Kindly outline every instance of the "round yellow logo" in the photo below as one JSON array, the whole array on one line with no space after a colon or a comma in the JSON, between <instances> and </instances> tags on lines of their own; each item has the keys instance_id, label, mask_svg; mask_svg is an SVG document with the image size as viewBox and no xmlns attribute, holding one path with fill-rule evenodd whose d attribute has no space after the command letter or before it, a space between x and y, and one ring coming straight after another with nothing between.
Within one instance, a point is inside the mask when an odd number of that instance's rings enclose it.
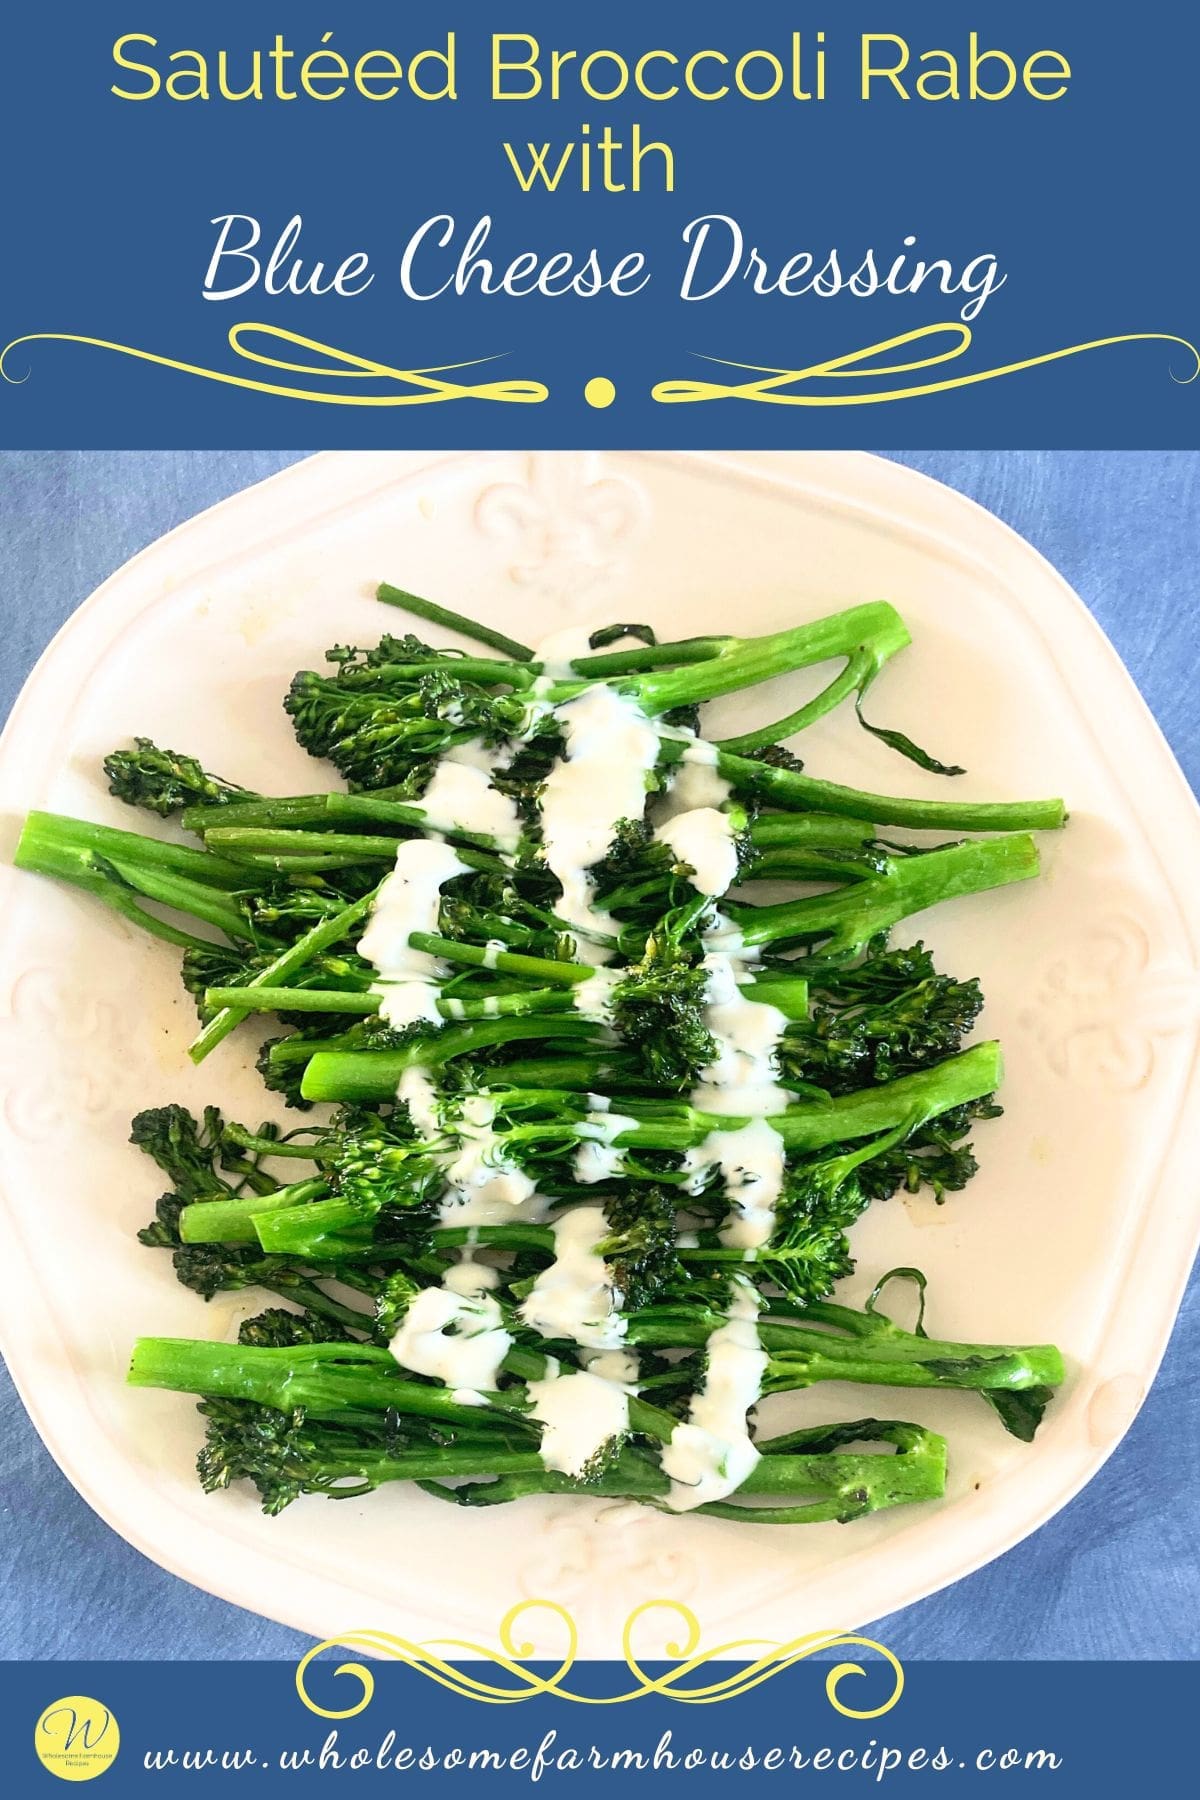
<instances>
[{"instance_id":1,"label":"round yellow logo","mask_svg":"<svg viewBox=\"0 0 1200 1800\"><path fill-rule=\"evenodd\" d=\"M116 1758L121 1742L116 1719L102 1702L85 1696L68 1696L54 1702L43 1711L35 1728L35 1751L43 1766L54 1775L67 1781L86 1781L104 1773Z\"/></svg>"}]
</instances>

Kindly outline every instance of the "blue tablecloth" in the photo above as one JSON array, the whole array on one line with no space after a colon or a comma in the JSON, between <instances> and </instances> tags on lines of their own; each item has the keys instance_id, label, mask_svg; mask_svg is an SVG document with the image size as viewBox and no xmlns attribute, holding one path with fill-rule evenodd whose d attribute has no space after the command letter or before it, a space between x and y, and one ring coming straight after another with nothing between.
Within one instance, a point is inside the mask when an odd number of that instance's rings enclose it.
<instances>
[{"instance_id":1,"label":"blue tablecloth","mask_svg":"<svg viewBox=\"0 0 1200 1800\"><path fill-rule=\"evenodd\" d=\"M1200 1645L1200 1390L1200 1285L1194 1281L1158 1380L1134 1428L1086 1491L1032 1538L972 1577L872 1628L901 1658L1190 1658ZM1200 772L1200 607L1200 454L928 452L897 457L965 492L1010 522L1056 564L1093 609L1146 696L1194 787ZM1 1394L0 1655L6 1658L179 1658L294 1657L306 1646L297 1634L207 1596L147 1562L91 1514L42 1449L5 1377ZM0 707L6 713L37 655L74 607L121 562L188 516L296 459L285 453L241 451L224 453L10 453L0 457L0 564L7 606L0 656Z\"/></svg>"}]
</instances>

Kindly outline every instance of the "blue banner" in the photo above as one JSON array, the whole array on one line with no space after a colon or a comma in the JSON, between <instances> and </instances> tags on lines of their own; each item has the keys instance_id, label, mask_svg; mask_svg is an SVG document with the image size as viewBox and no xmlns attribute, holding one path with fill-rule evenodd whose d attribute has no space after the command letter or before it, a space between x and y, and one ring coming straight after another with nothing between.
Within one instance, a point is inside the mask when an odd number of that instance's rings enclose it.
<instances>
[{"instance_id":1,"label":"blue banner","mask_svg":"<svg viewBox=\"0 0 1200 1800\"><path fill-rule=\"evenodd\" d=\"M617 1785L676 1792L766 1791L1037 1793L1086 1797L1181 1779L1190 1761L1189 1676L1184 1665L1033 1663L1014 1665L912 1664L899 1699L877 1717L850 1718L829 1703L826 1667L808 1664L712 1707L657 1695L615 1707L593 1703L619 1691L629 1672L612 1664L590 1664L584 1686L592 1704L536 1695L513 1704L467 1705L417 1671L376 1664L372 1699L354 1718L323 1716L300 1699L291 1665L47 1663L11 1670L6 1679L7 1765L15 1792L59 1793L58 1780L114 1774L101 1793L240 1791L258 1795L434 1786L454 1793L539 1791L601 1793ZM323 1664L313 1669L314 1705L343 1710L360 1697L361 1679ZM843 1676L836 1690L861 1711L886 1699L892 1681L875 1672ZM1122 1718L1137 1718L1137 1731L1112 1728ZM481 1665L459 1665L468 1678Z\"/></svg>"},{"instance_id":2,"label":"blue banner","mask_svg":"<svg viewBox=\"0 0 1200 1800\"><path fill-rule=\"evenodd\" d=\"M948 0L850 0L826 9L765 4L657 9L615 0L598 13L524 0L502 14L463 2L407 10L366 0L347 8L294 0L282 14L225 0L160 7L96 1L17 10L6 26L7 276L0 308L0 441L12 445L540 445L1195 445L1200 403L1197 239L1187 226L1200 17L1170 0L959 5Z\"/></svg>"}]
</instances>

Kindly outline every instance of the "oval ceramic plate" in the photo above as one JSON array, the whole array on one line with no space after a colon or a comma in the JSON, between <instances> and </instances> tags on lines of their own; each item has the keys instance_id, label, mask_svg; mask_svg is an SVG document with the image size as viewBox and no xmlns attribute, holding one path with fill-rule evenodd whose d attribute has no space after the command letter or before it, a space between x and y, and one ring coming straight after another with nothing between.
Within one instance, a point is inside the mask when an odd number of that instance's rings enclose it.
<instances>
[{"instance_id":1,"label":"oval ceramic plate","mask_svg":"<svg viewBox=\"0 0 1200 1800\"><path fill-rule=\"evenodd\" d=\"M1059 1342L1071 1374L1033 1447L1006 1437L989 1408L965 1395L870 1394L828 1386L776 1406L784 1419L853 1418L871 1404L946 1431L953 1463L947 1500L859 1522L788 1530L665 1515L620 1504L548 1499L469 1514L400 1490L337 1505L307 1499L270 1521L243 1491L207 1499L194 1482L197 1418L187 1399L122 1385L134 1334L230 1335L256 1301L203 1304L132 1238L159 1192L156 1172L125 1142L130 1114L149 1104L214 1100L244 1120L269 1112L243 1035L194 1071L184 1053L196 1024L170 948L145 939L82 897L4 868L0 992L0 1195L8 1245L0 1265L4 1350L27 1405L52 1454L94 1508L143 1552L196 1585L322 1638L357 1627L491 1642L513 1603L545 1595L574 1613L583 1655L616 1655L626 1615L652 1597L690 1603L710 1640L731 1634L776 1637L855 1624L912 1602L996 1556L1057 1511L1093 1473L1131 1422L1163 1352L1198 1232L1197 942L1185 897L1200 890L1200 834L1194 801L1138 694L1080 602L1028 545L960 496L887 462L858 455L358 455L319 456L191 521L120 570L75 615L36 668L2 739L0 778L9 852L17 814L42 806L130 825L98 774L101 754L136 732L193 752L221 773L271 793L311 789L317 772L293 742L279 702L290 675L336 641L366 642L399 622L370 599L381 577L474 613L529 641L564 623L646 617L665 634L766 630L882 594L899 605L915 640L877 684L872 712L969 768L954 791L979 798L1064 793L1073 813L1067 831L1044 839L1044 880L942 909L919 926L948 971L982 976L988 1002L983 1028L1007 1047L1006 1116L976 1133L983 1173L942 1208L923 1195L876 1207L856 1231L855 1299L889 1266L916 1263L930 1278L929 1326L938 1336ZM897 793L945 789L837 716L805 736L807 766L842 781ZM802 676L720 705L713 734L790 710Z\"/></svg>"}]
</instances>

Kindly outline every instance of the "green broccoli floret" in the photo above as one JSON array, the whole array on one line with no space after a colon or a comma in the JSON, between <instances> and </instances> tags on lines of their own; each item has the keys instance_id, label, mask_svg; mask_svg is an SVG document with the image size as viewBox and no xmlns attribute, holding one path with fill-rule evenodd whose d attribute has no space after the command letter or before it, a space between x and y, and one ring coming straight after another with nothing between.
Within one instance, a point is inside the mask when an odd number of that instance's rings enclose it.
<instances>
[{"instance_id":1,"label":"green broccoli floret","mask_svg":"<svg viewBox=\"0 0 1200 1800\"><path fill-rule=\"evenodd\" d=\"M421 1290L422 1284L414 1280L404 1270L397 1270L385 1279L376 1297L375 1308L375 1331L378 1338L388 1342L398 1331L409 1308Z\"/></svg>"},{"instance_id":2,"label":"green broccoli floret","mask_svg":"<svg viewBox=\"0 0 1200 1800\"><path fill-rule=\"evenodd\" d=\"M984 1004L977 978L961 982L946 976L932 974L878 1001L860 1000L841 1007L816 1001L806 1022L791 1027L779 1049L779 1063L784 1076L798 1082L818 1082L830 1092L843 1092L874 1082L887 1082L956 1054L974 1025Z\"/></svg>"},{"instance_id":3,"label":"green broccoli floret","mask_svg":"<svg viewBox=\"0 0 1200 1800\"><path fill-rule=\"evenodd\" d=\"M236 1134L241 1129L227 1125L218 1107L206 1106L201 1123L183 1106L169 1105L140 1112L131 1123L130 1141L150 1156L169 1178L179 1199L188 1202L218 1193L233 1194L246 1185L256 1192L268 1192L278 1184L259 1170L257 1156L248 1155ZM218 1167L237 1177L236 1185L222 1178ZM262 1137L274 1136L274 1127L265 1125L259 1129Z\"/></svg>"},{"instance_id":4,"label":"green broccoli floret","mask_svg":"<svg viewBox=\"0 0 1200 1800\"><path fill-rule=\"evenodd\" d=\"M356 675L382 667L418 663L438 663L445 659L454 659L456 651L436 649L411 633L397 634L384 633L375 647L365 649L336 643L325 652L325 660L336 668L349 683Z\"/></svg>"},{"instance_id":5,"label":"green broccoli floret","mask_svg":"<svg viewBox=\"0 0 1200 1800\"><path fill-rule=\"evenodd\" d=\"M621 1310L639 1311L651 1304L677 1270L676 1241L676 1213L673 1199L660 1187L629 1184L604 1203L609 1233L595 1248L609 1267L617 1305Z\"/></svg>"},{"instance_id":6,"label":"green broccoli floret","mask_svg":"<svg viewBox=\"0 0 1200 1800\"><path fill-rule=\"evenodd\" d=\"M979 1169L971 1145L961 1141L975 1120L1000 1117L1003 1110L990 1095L980 1099L950 1110L916 1129L904 1142L885 1150L861 1167L858 1176L868 1200L885 1199L902 1188L913 1194L923 1185L929 1187L939 1202L945 1193L961 1191Z\"/></svg>"},{"instance_id":7,"label":"green broccoli floret","mask_svg":"<svg viewBox=\"0 0 1200 1800\"><path fill-rule=\"evenodd\" d=\"M138 1241L147 1247L162 1248L173 1248L179 1245L179 1216L187 1202L178 1193L164 1193L156 1203L155 1215L147 1225L137 1231Z\"/></svg>"},{"instance_id":8,"label":"green broccoli floret","mask_svg":"<svg viewBox=\"0 0 1200 1800\"><path fill-rule=\"evenodd\" d=\"M294 1038L310 1039L315 1045L325 1038L327 1032L318 1027L287 1036L265 1040L261 1046L256 1061L256 1068L269 1092L279 1093L288 1106L301 1110L311 1110L312 1103L304 1098L301 1087L307 1063L306 1059L275 1059L272 1054L279 1045L291 1043Z\"/></svg>"},{"instance_id":9,"label":"green broccoli floret","mask_svg":"<svg viewBox=\"0 0 1200 1800\"><path fill-rule=\"evenodd\" d=\"M611 1002L612 1021L627 1046L636 1053L650 1082L676 1090L694 1084L703 1068L713 1061L717 1048L703 1018L709 977L705 968L694 960L694 951L684 947L671 932L655 932L648 938L641 960L630 968L613 991Z\"/></svg>"},{"instance_id":10,"label":"green broccoli floret","mask_svg":"<svg viewBox=\"0 0 1200 1800\"><path fill-rule=\"evenodd\" d=\"M150 738L136 737L135 749L114 751L104 759L104 770L109 782L109 791L127 804L143 808L166 818L190 805L219 806L235 801L255 800L261 797L250 790L224 781L206 772L195 758L159 748Z\"/></svg>"},{"instance_id":11,"label":"green broccoli floret","mask_svg":"<svg viewBox=\"0 0 1200 1800\"><path fill-rule=\"evenodd\" d=\"M800 758L781 744L768 744L747 753L747 760L761 763L774 768L800 773L804 770L804 763Z\"/></svg>"},{"instance_id":12,"label":"green broccoli floret","mask_svg":"<svg viewBox=\"0 0 1200 1800\"><path fill-rule=\"evenodd\" d=\"M310 1419L302 1407L286 1412L253 1401L207 1398L197 1409L206 1419L206 1441L196 1463L202 1486L208 1492L221 1490L236 1480L249 1480L258 1491L266 1514L275 1515L303 1494L318 1494L334 1499L361 1496L387 1481L410 1478L411 1458L406 1462L405 1452L415 1450L436 1454L437 1438L416 1420L385 1418L375 1425L360 1418L348 1425Z\"/></svg>"},{"instance_id":13,"label":"green broccoli floret","mask_svg":"<svg viewBox=\"0 0 1200 1800\"><path fill-rule=\"evenodd\" d=\"M427 1202L437 1181L437 1169L416 1137L406 1109L397 1107L386 1117L377 1112L349 1107L340 1110L325 1141L330 1153L324 1163L332 1188L370 1221L384 1207L418 1208Z\"/></svg>"},{"instance_id":14,"label":"green broccoli floret","mask_svg":"<svg viewBox=\"0 0 1200 1800\"><path fill-rule=\"evenodd\" d=\"M520 699L474 677L482 665L449 652L435 652L415 638L386 638L371 652L336 645L326 656L338 669L333 677L302 670L294 677L284 703L299 742L310 754L331 760L355 790L410 784L414 799L432 772L431 759L462 737L480 735L498 742L523 724L528 709ZM497 681L503 681L503 665L498 665Z\"/></svg>"},{"instance_id":15,"label":"green broccoli floret","mask_svg":"<svg viewBox=\"0 0 1200 1800\"><path fill-rule=\"evenodd\" d=\"M273 1307L241 1323L238 1333L239 1344L275 1347L289 1347L306 1344L351 1341L351 1334L337 1321L307 1312L299 1312Z\"/></svg>"}]
</instances>

